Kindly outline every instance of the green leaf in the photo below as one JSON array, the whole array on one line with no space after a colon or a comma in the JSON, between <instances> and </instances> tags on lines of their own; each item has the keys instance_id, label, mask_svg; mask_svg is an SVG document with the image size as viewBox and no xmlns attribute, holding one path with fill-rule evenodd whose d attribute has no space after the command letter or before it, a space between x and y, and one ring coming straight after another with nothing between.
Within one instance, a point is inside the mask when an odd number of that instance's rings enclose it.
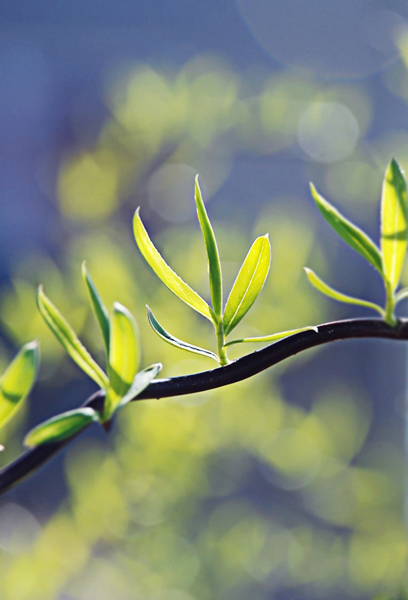
<instances>
[{"instance_id":1,"label":"green leaf","mask_svg":"<svg viewBox=\"0 0 408 600\"><path fill-rule=\"evenodd\" d=\"M95 361L80 341L71 327L57 309L43 292L42 286L40 285L37 296L37 303L40 313L51 330L77 365L99 385L102 389L106 389L109 383L106 375L99 365Z\"/></svg>"},{"instance_id":2,"label":"green leaf","mask_svg":"<svg viewBox=\"0 0 408 600\"><path fill-rule=\"evenodd\" d=\"M35 381L38 369L39 360L38 343L34 341L25 345L9 365L0 380L0 427L10 420L16 412L22 405L23 400L27 397Z\"/></svg>"},{"instance_id":3,"label":"green leaf","mask_svg":"<svg viewBox=\"0 0 408 600\"><path fill-rule=\"evenodd\" d=\"M197 209L198 218L204 239L207 252L208 262L209 278L213 310L219 321L222 315L222 307L223 303L222 292L222 280L220 260L216 241L214 233L206 211L198 181L198 176L195 177L195 201Z\"/></svg>"},{"instance_id":4,"label":"green leaf","mask_svg":"<svg viewBox=\"0 0 408 600\"><path fill-rule=\"evenodd\" d=\"M82 273L90 298L92 307L97 320L100 326L106 349L107 355L109 354L109 345L110 331L109 314L99 294L87 269L85 260L82 265Z\"/></svg>"},{"instance_id":5,"label":"green leaf","mask_svg":"<svg viewBox=\"0 0 408 600\"><path fill-rule=\"evenodd\" d=\"M147 307L148 315L148 319L150 324L155 332L166 342L183 350L206 356L213 359L214 359L218 364L219 360L216 354L208 350L195 346L183 341L178 339L168 332L162 327L154 316L148 305Z\"/></svg>"},{"instance_id":6,"label":"green leaf","mask_svg":"<svg viewBox=\"0 0 408 600\"><path fill-rule=\"evenodd\" d=\"M227 302L224 314L224 334L227 335L237 325L252 306L261 291L269 271L271 259L271 250L268 235L264 235L256 239L249 251L240 270L234 283Z\"/></svg>"},{"instance_id":7,"label":"green leaf","mask_svg":"<svg viewBox=\"0 0 408 600\"><path fill-rule=\"evenodd\" d=\"M308 268L304 268L305 271L310 283L319 291L329 297L340 302L358 305L370 308L380 313L383 318L385 314L384 311L381 307L374 303L349 296L335 290L322 281L312 270Z\"/></svg>"},{"instance_id":8,"label":"green leaf","mask_svg":"<svg viewBox=\"0 0 408 600\"><path fill-rule=\"evenodd\" d=\"M277 341L284 338L301 332L308 331L313 331L318 333L318 327L314 326L307 326L302 328L280 332L273 334L265 336L248 338L244 338L231 341L225 344L225 347L228 346L239 343L254 342L264 342Z\"/></svg>"},{"instance_id":9,"label":"green leaf","mask_svg":"<svg viewBox=\"0 0 408 600\"><path fill-rule=\"evenodd\" d=\"M382 259L380 251L373 241L363 231L348 220L326 200L317 192L313 184L310 184L312 195L322 215L331 226L345 242L355 250L383 275Z\"/></svg>"},{"instance_id":10,"label":"green leaf","mask_svg":"<svg viewBox=\"0 0 408 600\"><path fill-rule=\"evenodd\" d=\"M396 160L393 159L387 169L383 184L381 214L381 247L383 258L383 269L385 277L389 283L393 292L398 285L405 258L407 246L407 221L408 215L407 188L405 178L402 170Z\"/></svg>"},{"instance_id":11,"label":"green leaf","mask_svg":"<svg viewBox=\"0 0 408 600\"><path fill-rule=\"evenodd\" d=\"M128 392L138 370L139 360L139 353L136 324L131 314L125 307L118 303L115 303L111 317L110 328L110 345L108 369L109 383L104 405L103 421L109 420L125 395Z\"/></svg>"},{"instance_id":12,"label":"green leaf","mask_svg":"<svg viewBox=\"0 0 408 600\"><path fill-rule=\"evenodd\" d=\"M188 305L211 321L214 322L213 312L207 302L202 298L169 267L153 244L140 218L138 208L135 214L133 222L135 240L144 258L162 282L177 296Z\"/></svg>"},{"instance_id":13,"label":"green leaf","mask_svg":"<svg viewBox=\"0 0 408 600\"><path fill-rule=\"evenodd\" d=\"M131 386L126 394L122 399L119 405L121 407L133 400L136 397L145 389L158 374L162 369L162 363L157 363L148 367L136 374Z\"/></svg>"},{"instance_id":14,"label":"green leaf","mask_svg":"<svg viewBox=\"0 0 408 600\"><path fill-rule=\"evenodd\" d=\"M27 434L24 440L24 445L28 447L35 447L43 444L50 443L60 442L78 433L93 422L99 422L99 417L96 411L89 407L86 407L66 412L59 415L48 420L34 428Z\"/></svg>"}]
</instances>

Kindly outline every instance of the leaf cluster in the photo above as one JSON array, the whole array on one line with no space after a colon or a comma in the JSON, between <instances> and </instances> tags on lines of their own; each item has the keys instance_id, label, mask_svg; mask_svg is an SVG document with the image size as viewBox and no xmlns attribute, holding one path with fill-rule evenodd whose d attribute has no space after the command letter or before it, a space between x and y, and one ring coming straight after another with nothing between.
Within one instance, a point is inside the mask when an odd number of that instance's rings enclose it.
<instances>
[{"instance_id":1,"label":"leaf cluster","mask_svg":"<svg viewBox=\"0 0 408 600\"><path fill-rule=\"evenodd\" d=\"M226 348L233 344L248 342L268 342L277 340L311 327L276 333L260 337L238 339L227 341L227 337L245 316L260 294L270 269L271 259L271 249L268 234L258 237L253 243L237 275L223 310L223 291L222 272L216 238L204 204L197 176L195 180L195 201L198 218L206 249L211 299L211 306L204 299L177 275L165 261L154 245L147 232L140 217L138 208L135 214L133 223L135 240L144 258L159 278L176 296L211 322L214 326L217 346L216 352L193 345L177 338L167 331L156 319L151 309L147 307L149 321L154 331L166 342L187 351L204 355L217 361L221 367L229 363Z\"/></svg>"},{"instance_id":2,"label":"leaf cluster","mask_svg":"<svg viewBox=\"0 0 408 600\"><path fill-rule=\"evenodd\" d=\"M25 444L30 447L64 440L75 435L95 421L108 429L114 414L143 391L160 372L162 365L158 363L139 371L140 351L136 324L130 312L118 302L114 303L112 311L108 311L84 263L82 273L92 310L100 329L105 349L105 368L100 367L70 325L40 287L37 296L38 308L45 322L73 360L104 392L104 405L101 411L86 406L60 414L34 428L25 438ZM231 345L246 342L272 342L298 332L310 330L318 331L317 327L309 327L257 337L226 340L230 334L246 315L261 292L270 269L271 251L268 235L258 237L253 243L238 273L224 306L222 271L216 238L204 204L197 176L194 197L199 222L206 250L211 302L205 300L171 269L152 242L140 217L139 208L135 214L133 224L136 243L147 262L162 282L180 299L212 323L215 331L216 351L199 347L175 337L158 322L151 309L147 306L148 320L157 335L173 346L214 359L221 367L228 364L227 348ZM366 307L377 311L388 325L396 327L395 306L408 295L408 288L398 289L408 244L408 203L405 176L394 158L386 170L382 191L381 214L381 240L379 248L362 230L347 219L311 186L312 195L323 216L343 240L363 257L381 276L385 291L385 306L346 295L332 288L324 282L311 269L305 268L310 283L321 292L336 300ZM0 379L0 427L12 418L31 389L36 377L39 359L37 342L31 342L23 347Z\"/></svg>"},{"instance_id":3,"label":"leaf cluster","mask_svg":"<svg viewBox=\"0 0 408 600\"><path fill-rule=\"evenodd\" d=\"M90 407L80 408L63 413L41 424L28 433L25 439L25 445L32 447L45 443L56 442L75 435L93 422L98 422L107 428L115 412L139 394L155 378L162 368L161 364L154 364L139 372L140 353L136 323L128 310L116 301L110 314L104 304L86 267L83 262L82 273L94 314L99 325L105 346L106 366L105 372L87 350L70 325L46 295L40 285L37 297L37 304L40 312L46 323L76 364L106 392L102 414Z\"/></svg>"},{"instance_id":4,"label":"leaf cluster","mask_svg":"<svg viewBox=\"0 0 408 600\"><path fill-rule=\"evenodd\" d=\"M408 236L408 206L407 187L404 173L396 160L392 159L385 173L382 189L380 247L378 247L368 235L345 217L325 199L320 195L311 183L311 189L312 195L321 214L342 239L365 259L380 275L384 285L386 306L382 307L375 303L346 295L334 289L321 280L310 268L304 268L311 284L322 293L338 301L363 306L377 311L390 326L396 326L395 308L399 302L408 296L408 287L397 291L399 284L407 250Z\"/></svg>"}]
</instances>

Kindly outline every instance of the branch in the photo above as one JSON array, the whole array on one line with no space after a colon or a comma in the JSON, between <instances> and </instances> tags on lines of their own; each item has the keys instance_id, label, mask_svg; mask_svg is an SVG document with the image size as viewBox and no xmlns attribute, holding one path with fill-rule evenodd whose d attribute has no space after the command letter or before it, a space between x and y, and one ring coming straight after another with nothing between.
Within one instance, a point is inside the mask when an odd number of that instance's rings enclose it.
<instances>
[{"instance_id":1,"label":"branch","mask_svg":"<svg viewBox=\"0 0 408 600\"><path fill-rule=\"evenodd\" d=\"M408 341L408 319L400 319L394 329L379 319L352 319L319 325L316 331L308 330L295 334L236 360L228 365L208 371L166 379L156 379L140 394L133 401L157 399L201 392L229 385L246 379L302 351L331 342L344 339L379 338ZM0 495L25 478L52 457L76 436L72 436L61 442L41 445L26 452L10 464L0 470ZM91 407L99 411L103 409L104 392L100 390L85 401L83 407Z\"/></svg>"}]
</instances>

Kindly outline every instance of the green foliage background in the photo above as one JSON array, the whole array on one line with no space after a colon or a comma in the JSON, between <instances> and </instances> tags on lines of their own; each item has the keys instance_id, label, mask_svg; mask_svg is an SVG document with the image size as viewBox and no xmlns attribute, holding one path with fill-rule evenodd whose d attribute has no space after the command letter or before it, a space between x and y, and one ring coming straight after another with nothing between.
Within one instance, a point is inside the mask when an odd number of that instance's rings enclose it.
<instances>
[{"instance_id":1,"label":"green foliage background","mask_svg":"<svg viewBox=\"0 0 408 600\"><path fill-rule=\"evenodd\" d=\"M188 397L132 404L121 412L108 442L91 435L78 439L64 454L70 494L59 508L39 524L28 511L19 513L16 531L0 554L0 597L4 600L110 599L133 600L265 600L282 588L302 589L305 597L345 598L397 593L404 580L408 548L402 522L403 464L398 445L380 437L367 440L372 424L371 400L367 392L332 377L310 408L302 407L302 398L285 398L280 382L287 371L315 359L325 349L308 353L233 387ZM137 317L143 349L143 366L159 361L164 364L163 377L214 368L207 358L193 357L160 342L147 324L144 305L148 303L161 323L177 336L207 348L213 343L211 327L174 297L149 270L138 253L131 236L131 214L139 203L155 227L152 236L168 261L192 287L208 298L205 250L193 213L193 165L204 183L204 197L210 200L228 179L236 156L274 157L296 145L299 118L307 106L317 102L339 103L349 108L358 122L360 137L352 155L319 171L320 189L362 226L377 212L384 169L393 153L404 167L408 160L406 137L392 132L375 141L367 141L373 108L362 86L320 83L286 74L255 83L212 59L200 58L176 73L140 66L108 86L106 100L112 112L93 149L82 149L62 161L57 202L65 225L59 262L39 253L16 266L12 287L1 292L1 323L18 344L40 337L42 353L41 391L52 392L58 413L58 395L79 375L45 327L35 309L35 292L39 282L96 356L102 356L103 342L90 313L79 267L84 259L107 306L119 300ZM260 298L236 333L245 338L322 322L344 314L309 287L302 266L311 265L330 282L329 264L336 258L336 243L317 236L312 204L305 189L304 198L275 197L254 216L249 181L247 212L207 204L217 237L228 289L254 237L269 232L272 246L272 270ZM153 172L170 199L166 205L146 203L146 183ZM407 100L405 72L388 72L389 91ZM20 450L15 424L6 430L4 462L10 461ZM191 178L191 196L179 188L172 168L179 168ZM303 164L304 174L312 180L317 172L312 163ZM357 279L351 282L353 295L361 295ZM231 358L243 351L232 347ZM327 142L341 145L341 137Z\"/></svg>"}]
</instances>

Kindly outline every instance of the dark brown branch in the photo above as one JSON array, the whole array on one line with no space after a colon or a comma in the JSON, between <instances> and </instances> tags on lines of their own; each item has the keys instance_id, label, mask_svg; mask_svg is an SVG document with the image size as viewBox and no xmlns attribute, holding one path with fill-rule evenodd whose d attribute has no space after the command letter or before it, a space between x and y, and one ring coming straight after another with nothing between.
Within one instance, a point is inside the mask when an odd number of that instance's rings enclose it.
<instances>
[{"instance_id":1,"label":"dark brown branch","mask_svg":"<svg viewBox=\"0 0 408 600\"><path fill-rule=\"evenodd\" d=\"M243 357L226 366L195 374L167 379L155 379L135 400L157 399L201 392L232 384L250 377L302 351L337 340L365 338L381 338L408 341L408 319L399 320L397 327L393 328L380 319L353 319L318 325L318 331L309 330L293 335ZM5 492L37 469L73 439L74 436L59 443L45 444L28 451L0 471L0 495ZM83 406L91 406L97 410L101 410L105 393L100 390L88 399Z\"/></svg>"}]
</instances>

